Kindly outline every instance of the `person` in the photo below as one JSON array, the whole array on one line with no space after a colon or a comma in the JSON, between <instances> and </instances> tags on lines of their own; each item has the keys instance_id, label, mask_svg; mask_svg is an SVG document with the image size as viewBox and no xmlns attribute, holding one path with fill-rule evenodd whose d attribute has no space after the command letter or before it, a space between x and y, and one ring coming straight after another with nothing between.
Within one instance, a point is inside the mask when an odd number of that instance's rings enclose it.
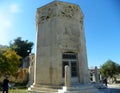
<instances>
[{"instance_id":1,"label":"person","mask_svg":"<svg viewBox=\"0 0 120 93\"><path fill-rule=\"evenodd\" d=\"M105 79L103 80L106 87L107 87L107 78L103 78Z\"/></svg>"},{"instance_id":2,"label":"person","mask_svg":"<svg viewBox=\"0 0 120 93\"><path fill-rule=\"evenodd\" d=\"M9 79L8 81L7 77L3 80L2 89L3 93L6 93L4 92L8 93L8 87Z\"/></svg>"}]
</instances>

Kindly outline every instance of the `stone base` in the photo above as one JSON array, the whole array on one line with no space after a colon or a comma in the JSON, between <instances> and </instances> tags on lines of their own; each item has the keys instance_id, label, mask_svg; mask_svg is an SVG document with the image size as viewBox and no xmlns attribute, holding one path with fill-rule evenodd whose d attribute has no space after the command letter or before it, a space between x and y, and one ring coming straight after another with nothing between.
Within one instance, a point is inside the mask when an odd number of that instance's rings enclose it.
<instances>
[{"instance_id":1,"label":"stone base","mask_svg":"<svg viewBox=\"0 0 120 93\"><path fill-rule=\"evenodd\" d=\"M62 89L60 86L53 86L41 85L37 86L33 85L29 88L28 89L28 93L103 93L105 92L101 92L96 88L90 84L75 84L70 87L65 87L65 85Z\"/></svg>"},{"instance_id":2,"label":"stone base","mask_svg":"<svg viewBox=\"0 0 120 93\"><path fill-rule=\"evenodd\" d=\"M101 92L96 88L89 84L85 85L81 84L77 85L76 85L66 88L68 87L63 87L63 89L58 90L58 93L104 93L102 92Z\"/></svg>"}]
</instances>

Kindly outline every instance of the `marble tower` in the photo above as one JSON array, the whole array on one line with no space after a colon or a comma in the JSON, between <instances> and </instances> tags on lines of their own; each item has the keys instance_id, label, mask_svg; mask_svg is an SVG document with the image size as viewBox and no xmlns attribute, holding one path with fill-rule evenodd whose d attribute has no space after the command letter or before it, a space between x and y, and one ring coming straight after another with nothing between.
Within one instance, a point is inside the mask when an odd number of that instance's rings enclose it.
<instances>
[{"instance_id":1,"label":"marble tower","mask_svg":"<svg viewBox=\"0 0 120 93\"><path fill-rule=\"evenodd\" d=\"M33 89L40 90L41 87L58 88L62 88L60 87L64 85L64 78L65 80L64 72L64 68L67 64L68 65L70 69L70 84L88 84L90 81L88 71L88 67L86 49L86 43L85 38L83 20L84 22L84 17L82 12L79 6L75 4L68 3L60 1L54 1L50 3L37 9L36 16L37 38L36 51L34 73L34 83L31 89L32 90Z\"/></svg>"}]
</instances>

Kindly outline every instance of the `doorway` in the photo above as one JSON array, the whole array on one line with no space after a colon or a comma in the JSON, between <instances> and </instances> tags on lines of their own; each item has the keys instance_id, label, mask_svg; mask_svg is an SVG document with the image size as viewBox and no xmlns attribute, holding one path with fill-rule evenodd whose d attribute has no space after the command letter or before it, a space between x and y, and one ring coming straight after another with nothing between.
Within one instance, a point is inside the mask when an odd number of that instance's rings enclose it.
<instances>
[{"instance_id":1,"label":"doorway","mask_svg":"<svg viewBox=\"0 0 120 93\"><path fill-rule=\"evenodd\" d=\"M65 52L67 53L63 53L62 58L62 70L63 82L64 80L65 70L65 66L68 65L70 69L70 71L71 83L74 83L78 82L78 65L77 54L72 52Z\"/></svg>"}]
</instances>

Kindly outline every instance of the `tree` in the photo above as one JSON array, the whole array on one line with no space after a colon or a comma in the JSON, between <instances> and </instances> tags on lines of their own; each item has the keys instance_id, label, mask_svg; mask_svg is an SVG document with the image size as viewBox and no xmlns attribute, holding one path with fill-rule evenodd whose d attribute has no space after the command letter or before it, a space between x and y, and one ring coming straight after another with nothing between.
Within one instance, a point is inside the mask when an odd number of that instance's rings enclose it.
<instances>
[{"instance_id":1,"label":"tree","mask_svg":"<svg viewBox=\"0 0 120 93\"><path fill-rule=\"evenodd\" d=\"M0 57L0 75L15 75L16 74L18 70L18 66L20 62L20 58L22 58L18 55L16 53L14 50L8 49L7 51L3 53Z\"/></svg>"},{"instance_id":2,"label":"tree","mask_svg":"<svg viewBox=\"0 0 120 93\"><path fill-rule=\"evenodd\" d=\"M106 61L101 67L100 70L102 77L106 77L109 78L107 77L112 78L116 79L116 77L119 73L120 75L120 65L116 63L111 60Z\"/></svg>"},{"instance_id":3,"label":"tree","mask_svg":"<svg viewBox=\"0 0 120 93\"><path fill-rule=\"evenodd\" d=\"M24 58L30 54L33 46L33 43L28 41L29 40L22 40L21 37L19 37L15 39L13 43L10 43L10 47L11 49L16 51L18 55L19 55L23 58Z\"/></svg>"}]
</instances>

